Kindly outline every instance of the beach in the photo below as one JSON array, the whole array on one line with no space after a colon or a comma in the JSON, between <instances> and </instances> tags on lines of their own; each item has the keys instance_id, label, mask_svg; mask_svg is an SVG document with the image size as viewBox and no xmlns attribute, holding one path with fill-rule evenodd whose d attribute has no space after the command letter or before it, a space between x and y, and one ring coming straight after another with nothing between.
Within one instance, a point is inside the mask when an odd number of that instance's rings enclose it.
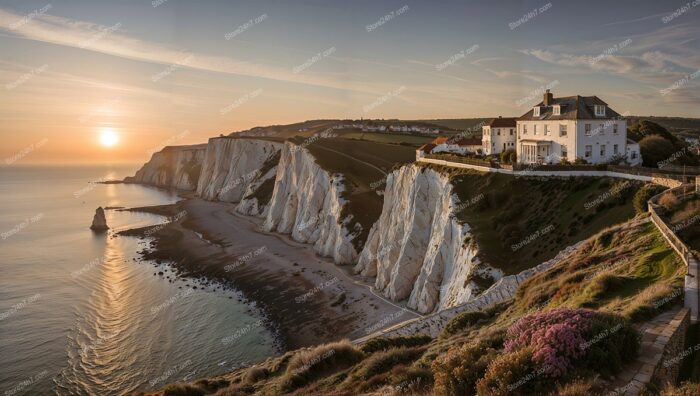
<instances>
[{"instance_id":1,"label":"beach","mask_svg":"<svg viewBox=\"0 0 700 396\"><path fill-rule=\"evenodd\" d=\"M261 231L262 219L241 215L235 212L235 204L208 201L185 195L185 199L175 204L127 209L164 215L174 220L166 224L127 231L120 234L153 238L149 248L141 252L144 258L158 261L167 260L172 262L176 276L195 279L202 283L217 281L236 289L252 304L264 314L263 322L276 334L283 349L292 349L347 338L352 340L393 324L414 318L417 314L385 299L372 291L370 285L373 280L352 275L351 266L338 266L329 258L320 257L313 251L312 246L294 241L287 235ZM189 282L186 287L197 287L197 282Z\"/></svg>"}]
</instances>

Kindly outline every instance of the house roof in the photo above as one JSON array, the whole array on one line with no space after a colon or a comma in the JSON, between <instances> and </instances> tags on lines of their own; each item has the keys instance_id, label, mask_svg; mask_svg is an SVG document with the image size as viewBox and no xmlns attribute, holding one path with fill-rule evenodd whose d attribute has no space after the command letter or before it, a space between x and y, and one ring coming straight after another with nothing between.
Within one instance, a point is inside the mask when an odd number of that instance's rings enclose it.
<instances>
[{"instance_id":1,"label":"house roof","mask_svg":"<svg viewBox=\"0 0 700 396\"><path fill-rule=\"evenodd\" d=\"M447 142L448 141L448 137L439 137L435 139L434 139L431 143L435 145L443 144Z\"/></svg>"},{"instance_id":2,"label":"house roof","mask_svg":"<svg viewBox=\"0 0 700 396\"><path fill-rule=\"evenodd\" d=\"M578 96L573 96L557 98L553 98L549 106L545 106L543 101L539 102L535 107L540 106L540 116L533 116L535 110L531 109L526 113L517 119L519 121L550 120L570 120L593 119L608 119L619 118L622 116L612 109L602 100L596 96L585 97L576 95ZM606 112L605 116L595 116L594 105L606 105ZM553 115L553 105L560 105L560 115Z\"/></svg>"},{"instance_id":3,"label":"house roof","mask_svg":"<svg viewBox=\"0 0 700 396\"><path fill-rule=\"evenodd\" d=\"M516 126L516 118L505 118L499 117L493 119L489 121L486 125L490 127L503 128L515 128Z\"/></svg>"}]
</instances>

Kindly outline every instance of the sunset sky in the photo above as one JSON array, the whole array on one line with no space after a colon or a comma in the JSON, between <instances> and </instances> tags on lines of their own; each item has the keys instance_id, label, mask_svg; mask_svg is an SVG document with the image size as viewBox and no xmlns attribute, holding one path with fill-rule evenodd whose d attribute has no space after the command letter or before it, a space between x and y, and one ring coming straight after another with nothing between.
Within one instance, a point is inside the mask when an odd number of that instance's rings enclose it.
<instances>
[{"instance_id":1,"label":"sunset sky","mask_svg":"<svg viewBox=\"0 0 700 396\"><path fill-rule=\"evenodd\" d=\"M140 0L136 1L0 0L0 162L2 166L39 162L141 162L165 144L203 143L209 137L257 126L324 118L399 118L408 119L519 116L540 99L543 87L551 87L556 96L599 95L621 114L700 117L700 5L675 13L687 1L438 1L332 0L224 1Z\"/></svg>"}]
</instances>

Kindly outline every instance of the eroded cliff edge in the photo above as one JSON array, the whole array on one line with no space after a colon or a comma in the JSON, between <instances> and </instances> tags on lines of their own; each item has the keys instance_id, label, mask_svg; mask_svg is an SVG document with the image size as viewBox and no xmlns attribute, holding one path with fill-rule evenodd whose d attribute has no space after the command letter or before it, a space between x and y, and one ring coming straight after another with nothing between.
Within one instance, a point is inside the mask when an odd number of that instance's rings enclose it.
<instances>
[{"instance_id":1,"label":"eroded cliff edge","mask_svg":"<svg viewBox=\"0 0 700 396\"><path fill-rule=\"evenodd\" d=\"M408 307L426 313L465 303L474 297L481 290L473 280L476 276L500 279L502 273L479 262L476 257L478 249L470 234L468 225L459 223L453 216L459 204L448 177L433 170L413 165L407 165L391 173L387 179L382 214L370 231L367 243L360 255L355 271L363 275L376 277L375 288L394 301L408 299Z\"/></svg>"}]
</instances>

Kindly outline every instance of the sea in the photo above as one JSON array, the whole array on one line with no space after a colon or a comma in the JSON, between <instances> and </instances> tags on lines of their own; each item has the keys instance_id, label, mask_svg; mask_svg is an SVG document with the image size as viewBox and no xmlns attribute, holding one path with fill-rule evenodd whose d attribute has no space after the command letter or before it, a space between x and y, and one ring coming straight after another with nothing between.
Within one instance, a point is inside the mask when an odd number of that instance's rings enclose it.
<instances>
[{"instance_id":1,"label":"sea","mask_svg":"<svg viewBox=\"0 0 700 396\"><path fill-rule=\"evenodd\" d=\"M89 227L97 207L133 207L173 203L179 199L176 193L147 186L128 184L101 184L100 181L120 179L135 172L137 165L91 166L45 166L11 165L0 167L0 396L36 395L116 395L129 392L159 389L169 383L194 380L223 373L261 360L277 352L275 338L263 325L254 303L247 302L234 290L216 285L200 285L195 289L193 280L177 278L167 262L156 263L141 259L138 252L147 247L149 239L114 235L116 231L166 222L163 217L151 214L107 209L106 216L110 231L96 234Z\"/></svg>"}]
</instances>

